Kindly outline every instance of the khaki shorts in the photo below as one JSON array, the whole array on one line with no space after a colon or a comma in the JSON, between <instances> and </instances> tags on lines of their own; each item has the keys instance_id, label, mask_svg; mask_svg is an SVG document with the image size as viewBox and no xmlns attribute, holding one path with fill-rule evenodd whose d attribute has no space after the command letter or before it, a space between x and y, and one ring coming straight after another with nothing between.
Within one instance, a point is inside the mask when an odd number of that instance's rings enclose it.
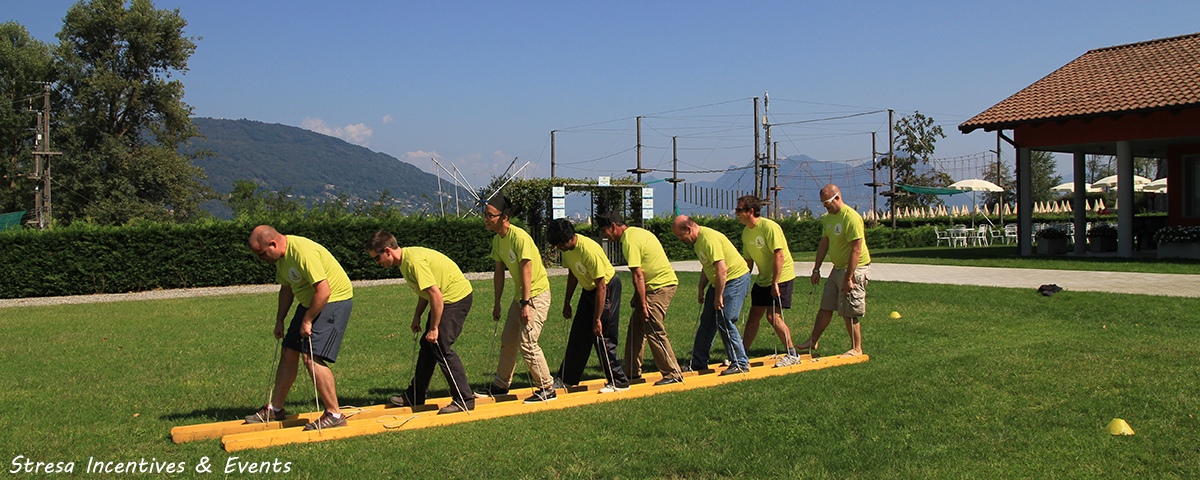
<instances>
[{"instance_id":1,"label":"khaki shorts","mask_svg":"<svg viewBox=\"0 0 1200 480\"><path fill-rule=\"evenodd\" d=\"M853 273L854 287L849 294L841 294L842 287L846 271L845 269L833 269L826 282L820 305L820 310L829 310L837 312L837 315L844 317L861 317L865 315L865 287L869 280L869 265L864 265L856 268Z\"/></svg>"}]
</instances>

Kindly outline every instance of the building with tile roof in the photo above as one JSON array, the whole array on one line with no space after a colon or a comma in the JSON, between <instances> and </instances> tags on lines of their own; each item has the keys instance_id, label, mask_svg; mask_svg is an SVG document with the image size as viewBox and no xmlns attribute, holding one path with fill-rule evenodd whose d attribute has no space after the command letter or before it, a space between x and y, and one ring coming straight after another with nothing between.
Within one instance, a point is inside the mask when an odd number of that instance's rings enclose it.
<instances>
[{"instance_id":1,"label":"building with tile roof","mask_svg":"<svg viewBox=\"0 0 1200 480\"><path fill-rule=\"evenodd\" d=\"M1133 205L1133 157L1167 158L1168 186L1168 223L1172 225L1200 225L1200 33L1092 50L958 126L964 135L978 129L997 132L1018 150L1017 187L1021 254L1032 254L1031 183L1028 175L1031 150L1073 153L1076 191L1084 191L1086 154L1115 155L1118 159L1118 205ZM1132 256L1135 232L1133 208L1118 209L1118 256ZM1083 196L1075 198L1076 254L1086 248ZM1002 133L1011 129L1011 139Z\"/></svg>"}]
</instances>

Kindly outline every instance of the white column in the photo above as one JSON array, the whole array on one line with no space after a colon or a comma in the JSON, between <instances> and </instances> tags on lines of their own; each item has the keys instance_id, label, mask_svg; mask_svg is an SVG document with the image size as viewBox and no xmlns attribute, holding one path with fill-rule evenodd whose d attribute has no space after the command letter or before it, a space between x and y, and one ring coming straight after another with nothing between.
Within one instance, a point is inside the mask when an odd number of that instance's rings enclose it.
<instances>
[{"instance_id":1,"label":"white column","mask_svg":"<svg viewBox=\"0 0 1200 480\"><path fill-rule=\"evenodd\" d=\"M1132 257L1134 237L1133 230L1133 219L1136 208L1134 204L1134 167L1131 146L1128 141L1120 141L1116 144L1118 167L1118 257Z\"/></svg>"},{"instance_id":2,"label":"white column","mask_svg":"<svg viewBox=\"0 0 1200 480\"><path fill-rule=\"evenodd\" d=\"M1018 218L1019 231L1018 240L1020 255L1028 256L1033 254L1032 241L1032 203L1031 152L1030 148L1019 148L1017 162Z\"/></svg>"}]
</instances>

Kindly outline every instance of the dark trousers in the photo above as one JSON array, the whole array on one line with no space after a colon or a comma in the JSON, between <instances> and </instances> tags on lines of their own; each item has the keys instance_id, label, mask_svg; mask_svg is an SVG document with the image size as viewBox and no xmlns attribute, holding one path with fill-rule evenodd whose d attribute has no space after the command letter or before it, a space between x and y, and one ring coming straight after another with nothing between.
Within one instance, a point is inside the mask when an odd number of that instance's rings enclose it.
<instances>
[{"instance_id":1,"label":"dark trousers","mask_svg":"<svg viewBox=\"0 0 1200 480\"><path fill-rule=\"evenodd\" d=\"M469 294L460 301L444 305L438 331L438 340L436 345L426 341L423 333L420 342L420 348L413 379L404 396L412 400L415 405L424 405L433 372L434 365L440 366L449 388L452 399L459 405L474 406L474 395L468 384L466 372L459 356L451 347L461 333L465 319L471 307L473 294ZM428 319L426 325L426 333L429 326Z\"/></svg>"},{"instance_id":2,"label":"dark trousers","mask_svg":"<svg viewBox=\"0 0 1200 480\"><path fill-rule=\"evenodd\" d=\"M605 376L608 381L619 386L624 386L628 384L621 359L617 352L617 343L619 331L619 315L621 292L621 282L619 276L615 276L607 285L607 296L601 316L602 336L599 343L593 331L593 319L597 300L596 289L582 291L575 313L562 365L560 371L560 376L564 384L570 386L579 384L592 349L596 349Z\"/></svg>"}]
</instances>

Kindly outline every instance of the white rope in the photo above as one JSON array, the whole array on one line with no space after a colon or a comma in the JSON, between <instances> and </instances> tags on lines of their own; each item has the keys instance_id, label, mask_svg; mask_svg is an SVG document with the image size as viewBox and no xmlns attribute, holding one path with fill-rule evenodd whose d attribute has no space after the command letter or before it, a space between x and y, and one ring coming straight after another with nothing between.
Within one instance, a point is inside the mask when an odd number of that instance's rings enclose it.
<instances>
[{"instance_id":1,"label":"white rope","mask_svg":"<svg viewBox=\"0 0 1200 480\"><path fill-rule=\"evenodd\" d=\"M666 354L667 350L665 342L661 337L656 330L649 326L649 316L645 316L644 315L642 329L649 328L653 335L654 339L658 341L660 349ZM683 378L683 373L680 366L678 364L678 359L674 357L674 353L672 349L669 357L676 362L673 372L678 375L681 382L684 383ZM641 359L640 358L636 360L640 363ZM645 337L644 332L642 337Z\"/></svg>"},{"instance_id":2,"label":"white rope","mask_svg":"<svg viewBox=\"0 0 1200 480\"><path fill-rule=\"evenodd\" d=\"M451 395L452 404L458 404L458 400L455 399L461 392L457 384L453 374L450 369L444 353L441 351L440 346L436 341L432 343L434 350L441 359L439 366L443 369L444 374L451 380L451 384L454 391ZM467 407L465 397L459 405L470 416L470 411Z\"/></svg>"},{"instance_id":3,"label":"white rope","mask_svg":"<svg viewBox=\"0 0 1200 480\"><path fill-rule=\"evenodd\" d=\"M313 350L311 334L308 338L309 346L309 369L312 376L314 391L314 400L316 407L316 411L321 413L315 421L319 435L321 432L321 418L324 413L319 402L319 393L317 387L316 376L315 372L316 368L316 358Z\"/></svg>"},{"instance_id":4,"label":"white rope","mask_svg":"<svg viewBox=\"0 0 1200 480\"><path fill-rule=\"evenodd\" d=\"M271 382L268 389L266 405L269 411L266 413L268 417L273 416L274 411L270 411L273 407L272 403L274 390L275 385L277 381L279 360L281 355L281 345L282 339L277 339L277 344L272 355L273 361L272 365ZM266 422L267 418L261 419Z\"/></svg>"},{"instance_id":5,"label":"white rope","mask_svg":"<svg viewBox=\"0 0 1200 480\"><path fill-rule=\"evenodd\" d=\"M615 376L612 369L611 362L605 343L602 336L596 336L596 343L598 359L602 361L602 366L607 372L607 378L614 391L619 394L620 392L615 381Z\"/></svg>"},{"instance_id":6,"label":"white rope","mask_svg":"<svg viewBox=\"0 0 1200 480\"><path fill-rule=\"evenodd\" d=\"M733 340L729 333L729 329L723 325L725 318L723 312L723 308L718 309L714 307L716 314L720 316L720 320L717 323L718 327L725 330L725 336L722 340L726 347L726 353L729 358L731 364L731 368L742 368L736 363L737 359L732 358L733 352L732 350L735 348ZM745 375L749 372L743 371L739 373Z\"/></svg>"}]
</instances>

